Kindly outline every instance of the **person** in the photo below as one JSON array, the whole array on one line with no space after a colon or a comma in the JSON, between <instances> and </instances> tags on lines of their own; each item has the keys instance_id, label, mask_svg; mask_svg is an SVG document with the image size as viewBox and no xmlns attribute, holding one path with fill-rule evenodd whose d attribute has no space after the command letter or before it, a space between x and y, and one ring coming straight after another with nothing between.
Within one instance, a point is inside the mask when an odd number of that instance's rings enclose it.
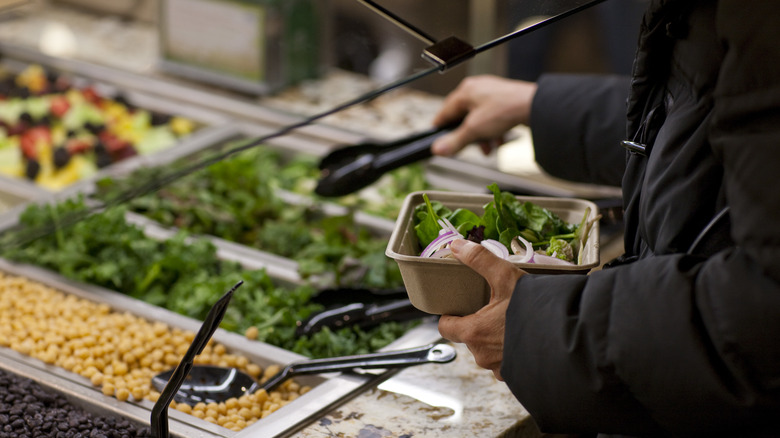
<instances>
[{"instance_id":1,"label":"person","mask_svg":"<svg viewBox=\"0 0 780 438\"><path fill-rule=\"evenodd\" d=\"M447 96L433 124L440 125L463 118L462 126L433 144L434 154L452 155L467 144L478 143L489 150L509 128L521 123L530 125L538 163L551 174L578 181L622 184L624 206L625 254L589 275L530 275L472 242L456 241L452 246L454 256L486 278L491 288L491 302L471 316L442 315L438 327L443 338L467 344L477 363L502 379L544 432L638 436L780 436L780 190L775 189L780 157L780 2L773 0L651 0L642 19L632 78L561 75L542 75L535 84L485 76L467 79Z\"/></svg>"}]
</instances>

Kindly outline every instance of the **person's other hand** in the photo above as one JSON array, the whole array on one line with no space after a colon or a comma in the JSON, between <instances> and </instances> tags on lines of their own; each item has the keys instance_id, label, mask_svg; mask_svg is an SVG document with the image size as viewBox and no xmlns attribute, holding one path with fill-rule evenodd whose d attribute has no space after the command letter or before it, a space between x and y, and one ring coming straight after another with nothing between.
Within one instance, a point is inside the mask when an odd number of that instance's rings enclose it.
<instances>
[{"instance_id":1,"label":"person's other hand","mask_svg":"<svg viewBox=\"0 0 780 438\"><path fill-rule=\"evenodd\" d=\"M480 245L464 239L457 239L450 245L455 257L482 276L487 280L491 290L491 297L489 303L474 314L461 317L449 315L441 316L438 324L439 332L444 338L457 343L465 343L473 355L478 366L491 370L498 379L502 380L500 370L503 354L505 314L516 283L525 272L506 260L502 260Z\"/></svg>"},{"instance_id":2,"label":"person's other hand","mask_svg":"<svg viewBox=\"0 0 780 438\"><path fill-rule=\"evenodd\" d=\"M471 143L479 143L485 155L504 142L504 135L515 126L529 123L532 102L537 88L536 83L508 79L487 75L465 78L445 99L441 108L433 121L434 126L441 126L463 119L461 125L454 131L438 139L433 143L432 150L435 155L453 155Z\"/></svg>"}]
</instances>

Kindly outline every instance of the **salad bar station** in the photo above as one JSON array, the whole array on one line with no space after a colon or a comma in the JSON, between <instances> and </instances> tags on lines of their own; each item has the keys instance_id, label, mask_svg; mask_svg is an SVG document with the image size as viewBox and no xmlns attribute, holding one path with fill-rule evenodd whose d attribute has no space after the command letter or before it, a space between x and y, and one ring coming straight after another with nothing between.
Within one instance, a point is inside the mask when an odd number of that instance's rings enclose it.
<instances>
[{"instance_id":1,"label":"salad bar station","mask_svg":"<svg viewBox=\"0 0 780 438\"><path fill-rule=\"evenodd\" d=\"M270 110L244 111L247 102L219 96L211 106L194 104L204 92L137 74L73 60L52 58L23 47L4 47L0 68L0 436L176 437L469 436L540 436L525 410L490 372L477 367L467 348L442 340L436 326L439 313L470 313L484 304L484 296L468 297L468 290L485 288L465 281L457 261L446 258L451 239L480 235L483 246L535 272L585 274L599 266L599 208L591 201L575 200L575 194L459 159L438 157L387 168L363 189L338 196L321 196L322 158L344 145L372 141L371 136L323 124L272 136L297 118ZM479 229L485 215L512 222L525 239L510 241L501 236L503 229ZM503 215L526 208L531 221Z\"/></svg>"}]
</instances>

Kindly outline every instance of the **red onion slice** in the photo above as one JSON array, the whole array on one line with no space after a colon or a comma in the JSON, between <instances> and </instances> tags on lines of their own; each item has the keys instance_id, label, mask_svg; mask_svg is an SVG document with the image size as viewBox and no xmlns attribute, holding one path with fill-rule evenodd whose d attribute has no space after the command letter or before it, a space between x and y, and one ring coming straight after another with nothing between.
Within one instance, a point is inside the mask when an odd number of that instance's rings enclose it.
<instances>
[{"instance_id":1,"label":"red onion slice","mask_svg":"<svg viewBox=\"0 0 780 438\"><path fill-rule=\"evenodd\" d=\"M430 257L432 253L444 245L449 243L456 239L463 238L459 233L454 233L449 231L440 235L429 244L423 251L420 255L422 257Z\"/></svg>"},{"instance_id":2,"label":"red onion slice","mask_svg":"<svg viewBox=\"0 0 780 438\"><path fill-rule=\"evenodd\" d=\"M495 255L503 259L507 259L509 256L509 252L505 245L495 240L491 239L486 239L479 243L484 247L490 251Z\"/></svg>"},{"instance_id":3,"label":"red onion slice","mask_svg":"<svg viewBox=\"0 0 780 438\"><path fill-rule=\"evenodd\" d=\"M448 247L446 247L434 252L430 257L431 258L444 258L452 254L452 250Z\"/></svg>"},{"instance_id":4,"label":"red onion slice","mask_svg":"<svg viewBox=\"0 0 780 438\"><path fill-rule=\"evenodd\" d=\"M529 241L518 235L513 239L516 239L524 245L524 251L521 253L522 250L515 250L513 245L513 249L516 255L521 256L518 258L513 258L512 262L521 263L534 263L535 252L533 250L533 246Z\"/></svg>"},{"instance_id":5,"label":"red onion slice","mask_svg":"<svg viewBox=\"0 0 780 438\"><path fill-rule=\"evenodd\" d=\"M542 265L574 265L574 263L554 257L542 254L536 254L534 257L534 263Z\"/></svg>"}]
</instances>

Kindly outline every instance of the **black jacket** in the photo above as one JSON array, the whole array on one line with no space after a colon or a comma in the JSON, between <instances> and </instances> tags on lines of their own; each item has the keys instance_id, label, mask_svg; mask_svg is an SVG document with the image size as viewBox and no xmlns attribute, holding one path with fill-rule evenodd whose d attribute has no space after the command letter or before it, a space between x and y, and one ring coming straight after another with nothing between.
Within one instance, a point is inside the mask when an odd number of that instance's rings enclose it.
<instances>
[{"instance_id":1,"label":"black jacket","mask_svg":"<svg viewBox=\"0 0 780 438\"><path fill-rule=\"evenodd\" d=\"M643 21L632 79L561 76L542 77L533 105L531 123L538 162L553 175L589 182L617 183L622 172L626 226L626 264L581 276L526 275L519 280L508 310L502 376L544 431L571 433L596 432L648 436L780 436L780 190L775 176L780 172L780 0L654 0ZM632 140L646 147L644 155L620 149L619 140Z\"/></svg>"}]
</instances>

